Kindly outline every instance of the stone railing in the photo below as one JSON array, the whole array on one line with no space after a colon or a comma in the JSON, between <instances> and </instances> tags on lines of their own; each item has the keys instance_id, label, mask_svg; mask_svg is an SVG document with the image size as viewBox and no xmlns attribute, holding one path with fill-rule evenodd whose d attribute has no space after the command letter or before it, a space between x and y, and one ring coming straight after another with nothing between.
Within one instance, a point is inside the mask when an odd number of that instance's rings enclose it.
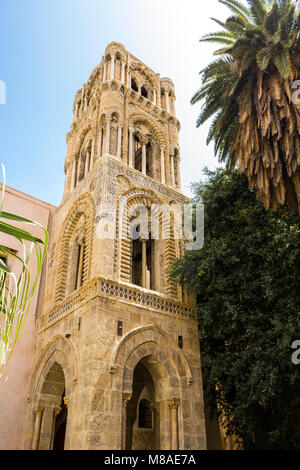
<instances>
[{"instance_id":1,"label":"stone railing","mask_svg":"<svg viewBox=\"0 0 300 470\"><path fill-rule=\"evenodd\" d=\"M196 319L196 311L190 306L171 298L164 294L157 293L129 284L116 282L102 278L95 278L68 297L47 314L43 315L40 319L40 328L43 328L65 316L78 306L98 296L115 300L153 310L161 313L178 315L187 318Z\"/></svg>"}]
</instances>

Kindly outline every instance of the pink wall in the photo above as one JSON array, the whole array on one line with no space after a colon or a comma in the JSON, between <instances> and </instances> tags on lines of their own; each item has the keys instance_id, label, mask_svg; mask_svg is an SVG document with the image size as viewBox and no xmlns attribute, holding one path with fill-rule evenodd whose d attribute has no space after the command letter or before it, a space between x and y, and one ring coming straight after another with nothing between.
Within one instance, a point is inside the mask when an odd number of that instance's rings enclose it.
<instances>
[{"instance_id":1,"label":"pink wall","mask_svg":"<svg viewBox=\"0 0 300 470\"><path fill-rule=\"evenodd\" d=\"M24 449L24 440L25 436L28 407L27 397L29 384L33 371L35 336L35 319L38 314L37 309L40 303L39 296L41 293L43 282L43 274L34 295L21 339L16 346L11 361L0 378L0 450L11 450ZM51 214L55 209L55 207L11 188L7 187L5 192L4 211L11 212L36 221L48 229L51 219ZM10 237L0 233L0 244L20 251L21 245ZM25 224L19 224L19 226L38 236L42 233L38 228ZM30 264L33 279L36 273L36 265L33 259ZM14 269L16 261L12 259L8 259L9 266Z\"/></svg>"}]
</instances>

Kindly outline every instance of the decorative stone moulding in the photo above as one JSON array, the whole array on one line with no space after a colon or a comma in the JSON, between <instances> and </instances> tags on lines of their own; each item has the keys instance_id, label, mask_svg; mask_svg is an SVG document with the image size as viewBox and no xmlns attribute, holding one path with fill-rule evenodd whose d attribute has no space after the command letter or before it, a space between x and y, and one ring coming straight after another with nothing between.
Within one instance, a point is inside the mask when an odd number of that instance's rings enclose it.
<instances>
[{"instance_id":1,"label":"decorative stone moulding","mask_svg":"<svg viewBox=\"0 0 300 470\"><path fill-rule=\"evenodd\" d=\"M86 301L90 301L95 297L102 297L114 300L119 300L125 303L135 305L162 313L175 315L196 320L197 316L196 312L194 308L179 301L174 300L161 293L156 294L139 287L124 283L108 280L104 278L98 277L86 284L64 300L60 304L47 314L42 316L40 320L40 328L42 329L52 323L60 319L71 311L80 304Z\"/></svg>"}]
</instances>

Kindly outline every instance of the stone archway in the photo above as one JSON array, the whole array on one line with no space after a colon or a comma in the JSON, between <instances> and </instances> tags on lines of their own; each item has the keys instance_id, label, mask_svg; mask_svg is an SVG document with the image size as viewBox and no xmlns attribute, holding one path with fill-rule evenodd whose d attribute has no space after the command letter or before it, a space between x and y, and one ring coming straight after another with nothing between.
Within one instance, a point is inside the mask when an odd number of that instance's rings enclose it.
<instances>
[{"instance_id":1,"label":"stone archway","mask_svg":"<svg viewBox=\"0 0 300 470\"><path fill-rule=\"evenodd\" d=\"M164 332L154 325L138 328L127 334L112 352L111 372L114 376L113 381L113 389L121 391L123 400L122 415L122 449L128 448L132 442L132 437L128 437L132 423L132 410L127 413L127 407L136 406L138 402L137 396L142 390L136 390L135 370L142 365L150 376L153 382L154 393L150 397L156 416L156 420L159 424L154 438L160 450L175 450L184 448L184 434L187 432L185 428L187 422L191 419L192 411L187 403L185 407L181 406L182 402L188 395L188 389L192 381L190 368L182 352L177 346ZM131 419L128 424L127 418Z\"/></svg>"},{"instance_id":2,"label":"stone archway","mask_svg":"<svg viewBox=\"0 0 300 470\"><path fill-rule=\"evenodd\" d=\"M133 376L133 387L131 399L128 401L126 409L126 442L125 446L127 450L156 450L160 448L159 433L159 415L156 411L157 404L156 399L156 387L152 376L147 366L147 361L145 357L145 360L140 361L135 368Z\"/></svg>"},{"instance_id":3,"label":"stone archway","mask_svg":"<svg viewBox=\"0 0 300 470\"><path fill-rule=\"evenodd\" d=\"M36 450L51 450L55 449L60 450L64 449L67 415L67 410L64 402L65 394L65 379L63 371L59 363L54 362L45 379L40 393L38 406L40 412L35 423L35 430L33 438L33 448Z\"/></svg>"},{"instance_id":4,"label":"stone archway","mask_svg":"<svg viewBox=\"0 0 300 470\"><path fill-rule=\"evenodd\" d=\"M70 340L67 340L60 336L56 336L47 346L44 350L36 366L35 371L32 377L30 387L30 393L28 399L31 404L25 448L35 450L41 449L46 450L53 449L57 432L62 433L61 426L68 424L65 431L66 435L66 443L63 447L67 448L68 444L68 435L71 428L70 423L67 417L72 407L72 399L75 386L77 382L77 361L75 351Z\"/></svg>"}]
</instances>

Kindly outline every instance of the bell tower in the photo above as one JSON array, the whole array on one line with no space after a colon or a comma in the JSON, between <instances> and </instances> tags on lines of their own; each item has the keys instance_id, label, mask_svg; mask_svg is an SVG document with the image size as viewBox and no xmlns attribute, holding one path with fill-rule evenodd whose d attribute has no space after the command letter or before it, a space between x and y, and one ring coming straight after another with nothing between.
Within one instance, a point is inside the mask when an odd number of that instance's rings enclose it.
<instances>
[{"instance_id":1,"label":"bell tower","mask_svg":"<svg viewBox=\"0 0 300 470\"><path fill-rule=\"evenodd\" d=\"M38 319L35 373L32 378L29 399L31 403L27 437L27 448L50 449L61 447L68 449L181 449L206 449L203 395L197 322L193 304L168 272L171 264L184 253L184 239L177 236L175 225L176 209L187 201L181 192L180 173L180 150L178 139L180 124L176 117L174 83L168 78L162 78L125 49L122 44L114 42L107 46L104 57L74 98L72 130L67 134L67 154L65 160L65 184L62 202L53 216L42 317ZM170 208L169 217L165 218L162 209ZM153 236L154 224L160 236Z\"/></svg>"}]
</instances>

